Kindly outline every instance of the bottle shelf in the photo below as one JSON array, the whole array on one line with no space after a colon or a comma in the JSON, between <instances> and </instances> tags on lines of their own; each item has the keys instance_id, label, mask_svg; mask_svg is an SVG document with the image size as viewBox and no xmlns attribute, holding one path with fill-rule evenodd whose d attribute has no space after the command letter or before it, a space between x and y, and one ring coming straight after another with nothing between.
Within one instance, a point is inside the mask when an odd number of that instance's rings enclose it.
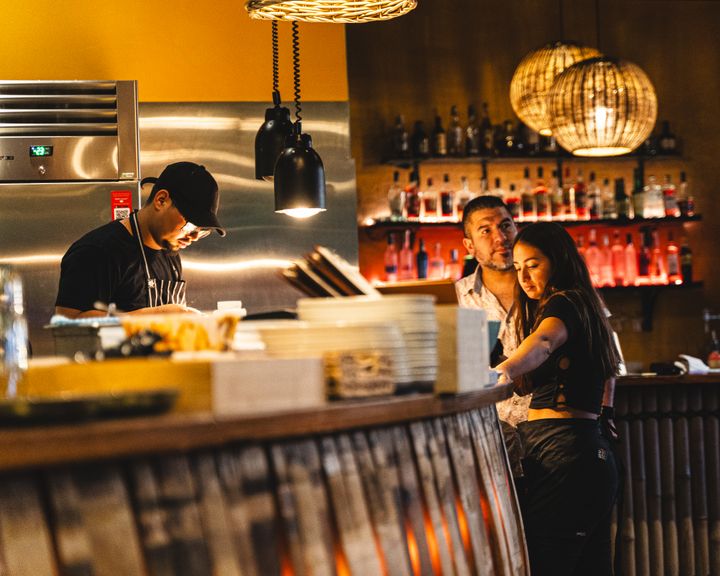
<instances>
[{"instance_id":1,"label":"bottle shelf","mask_svg":"<svg viewBox=\"0 0 720 576\"><path fill-rule=\"evenodd\" d=\"M679 154L659 154L655 155L637 154L631 154L607 157L582 157L569 154L552 154L548 155L520 156L501 156L427 157L397 158L386 159L383 163L402 168L408 168L420 164L460 164L519 163L580 162L587 162L638 161L643 162L657 160L663 161L676 160L687 160Z\"/></svg>"},{"instance_id":2,"label":"bottle shelf","mask_svg":"<svg viewBox=\"0 0 720 576\"><path fill-rule=\"evenodd\" d=\"M653 218L609 219L554 221L566 227L593 226L607 226L624 227L638 225L660 225L701 221L702 217L699 213L692 216ZM427 228L440 229L460 229L462 225L460 221L448 221L428 222L416 220L400 220L388 218L375 220L372 224L362 224L359 228L369 230L390 230ZM516 221L517 226L521 227L532 222L526 222Z\"/></svg>"}]
</instances>

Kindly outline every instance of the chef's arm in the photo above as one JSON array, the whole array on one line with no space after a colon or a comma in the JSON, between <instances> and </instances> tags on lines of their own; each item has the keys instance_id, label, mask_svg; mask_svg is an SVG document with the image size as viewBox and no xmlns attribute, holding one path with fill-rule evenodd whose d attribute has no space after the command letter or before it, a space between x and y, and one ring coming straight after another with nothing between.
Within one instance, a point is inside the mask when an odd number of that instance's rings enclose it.
<instances>
[{"instance_id":1,"label":"chef's arm","mask_svg":"<svg viewBox=\"0 0 720 576\"><path fill-rule=\"evenodd\" d=\"M520 345L510 357L495 368L500 375L500 383L507 383L512 382L514 378L527 373L537 368L559 347L567 341L568 335L565 325L558 317L548 317L543 320L534 332L524 339Z\"/></svg>"}]
</instances>

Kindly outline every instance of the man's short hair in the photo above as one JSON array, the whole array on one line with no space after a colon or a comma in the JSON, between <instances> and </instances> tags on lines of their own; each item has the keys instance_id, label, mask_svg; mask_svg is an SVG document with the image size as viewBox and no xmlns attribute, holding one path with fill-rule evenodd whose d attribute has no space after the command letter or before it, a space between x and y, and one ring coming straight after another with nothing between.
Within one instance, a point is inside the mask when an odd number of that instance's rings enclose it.
<instances>
[{"instance_id":1,"label":"man's short hair","mask_svg":"<svg viewBox=\"0 0 720 576\"><path fill-rule=\"evenodd\" d=\"M500 197L493 195L481 195L470 200L463 210L463 215L462 224L465 237L470 238L467 228L471 216L475 211L486 209L501 208L505 210L510 217L511 215L509 208Z\"/></svg>"}]
</instances>

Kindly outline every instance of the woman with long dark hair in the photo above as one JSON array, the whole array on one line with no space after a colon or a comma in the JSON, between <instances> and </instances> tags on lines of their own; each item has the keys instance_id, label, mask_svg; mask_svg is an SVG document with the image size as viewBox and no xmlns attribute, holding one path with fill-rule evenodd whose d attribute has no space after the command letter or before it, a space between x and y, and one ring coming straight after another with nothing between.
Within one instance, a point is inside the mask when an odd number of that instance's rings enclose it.
<instances>
[{"instance_id":1,"label":"woman with long dark hair","mask_svg":"<svg viewBox=\"0 0 720 576\"><path fill-rule=\"evenodd\" d=\"M592 285L589 273L572 239L562 226L552 223L536 223L521 230L514 243L513 258L518 277L516 296L518 338L523 341L510 358L497 367L501 381L515 383L516 389L533 394L527 421L519 426L525 454L523 463L527 486L523 515L533 576L611 575L610 519L618 484L617 466L608 442L601 434L598 418L600 412L605 381L616 375L620 359L602 300Z\"/></svg>"}]
</instances>

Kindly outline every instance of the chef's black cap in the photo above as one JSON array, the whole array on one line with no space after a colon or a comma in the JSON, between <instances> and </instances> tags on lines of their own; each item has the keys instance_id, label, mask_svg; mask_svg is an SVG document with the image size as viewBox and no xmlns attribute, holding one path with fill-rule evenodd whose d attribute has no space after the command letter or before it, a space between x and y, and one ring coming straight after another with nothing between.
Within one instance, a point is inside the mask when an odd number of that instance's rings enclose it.
<instances>
[{"instance_id":1,"label":"chef's black cap","mask_svg":"<svg viewBox=\"0 0 720 576\"><path fill-rule=\"evenodd\" d=\"M171 199L183 217L197 227L215 229L220 236L225 236L226 232L217 218L217 212L219 205L219 196L218 185L213 177L204 166L189 162L177 162L167 166L153 184L152 196L158 191L164 189L168 191ZM151 182L152 178L145 178L142 182Z\"/></svg>"}]
</instances>

